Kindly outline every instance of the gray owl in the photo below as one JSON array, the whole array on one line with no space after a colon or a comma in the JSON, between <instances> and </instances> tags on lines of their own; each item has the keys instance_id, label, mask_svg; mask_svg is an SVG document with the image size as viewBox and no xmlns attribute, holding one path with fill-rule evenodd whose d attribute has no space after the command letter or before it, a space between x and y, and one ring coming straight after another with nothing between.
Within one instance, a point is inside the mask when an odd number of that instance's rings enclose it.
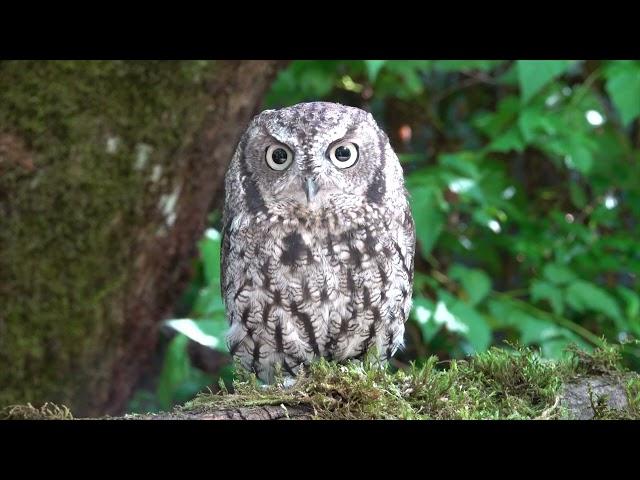
<instances>
[{"instance_id":1,"label":"gray owl","mask_svg":"<svg viewBox=\"0 0 640 480\"><path fill-rule=\"evenodd\" d=\"M400 164L386 137L369 112L333 103L311 102L277 110L267 110L255 117L240 140L225 177L225 198L222 235L222 289L230 329L227 339L231 354L264 382L272 382L276 368L293 377L301 366L321 357L337 361L362 358L371 349L384 363L403 345L404 325L411 307L415 231Z\"/></svg>"}]
</instances>

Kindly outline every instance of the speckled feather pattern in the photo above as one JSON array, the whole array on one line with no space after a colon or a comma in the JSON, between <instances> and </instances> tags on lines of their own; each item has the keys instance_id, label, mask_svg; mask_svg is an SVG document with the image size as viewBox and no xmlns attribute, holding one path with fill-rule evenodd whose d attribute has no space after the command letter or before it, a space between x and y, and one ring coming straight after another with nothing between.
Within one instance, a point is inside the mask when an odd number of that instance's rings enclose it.
<instances>
[{"instance_id":1,"label":"speckled feather pattern","mask_svg":"<svg viewBox=\"0 0 640 480\"><path fill-rule=\"evenodd\" d=\"M323 356L337 361L361 357L374 348L382 361L389 359L403 343L404 325L411 307L415 234L400 164L385 135L370 114L359 109L331 103L311 102L277 110L267 110L254 118L240 141L226 175L222 252L222 288L230 328L228 342L230 350L244 367L256 373L264 381L271 382L278 364L285 375L294 375L300 366ZM358 145L358 162L348 169L339 169L328 159L328 149L343 139ZM265 150L274 143L286 145L293 154L293 162L286 171L274 171L265 163ZM313 177L319 188L314 200L308 201L303 190L304 179Z\"/></svg>"}]
</instances>

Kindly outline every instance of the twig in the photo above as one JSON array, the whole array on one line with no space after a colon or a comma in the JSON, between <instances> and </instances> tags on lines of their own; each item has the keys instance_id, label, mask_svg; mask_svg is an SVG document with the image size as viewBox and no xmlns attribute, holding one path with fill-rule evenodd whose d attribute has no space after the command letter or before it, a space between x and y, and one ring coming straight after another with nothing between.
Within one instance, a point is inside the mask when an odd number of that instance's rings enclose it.
<instances>
[{"instance_id":1,"label":"twig","mask_svg":"<svg viewBox=\"0 0 640 480\"><path fill-rule=\"evenodd\" d=\"M551 418L551 414L557 409L560 404L560 398L562 398L558 395L555 400L554 404L550 407L544 410L541 414L541 415L535 418L537 420L547 420Z\"/></svg>"},{"instance_id":2,"label":"twig","mask_svg":"<svg viewBox=\"0 0 640 480\"><path fill-rule=\"evenodd\" d=\"M556 323L570 330L579 335L593 344L600 347L604 346L602 339L588 330L572 321L566 318L537 308L523 301L498 292L494 292L490 295L501 298L506 298L511 301L518 304L523 309L531 312L535 312L536 315L541 315L550 319Z\"/></svg>"}]
</instances>

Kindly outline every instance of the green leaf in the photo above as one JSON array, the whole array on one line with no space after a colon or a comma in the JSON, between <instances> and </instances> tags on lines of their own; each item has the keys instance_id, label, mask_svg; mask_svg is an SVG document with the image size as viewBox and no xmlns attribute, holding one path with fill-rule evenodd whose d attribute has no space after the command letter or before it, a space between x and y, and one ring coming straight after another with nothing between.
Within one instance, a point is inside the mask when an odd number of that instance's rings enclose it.
<instances>
[{"instance_id":1,"label":"green leaf","mask_svg":"<svg viewBox=\"0 0 640 480\"><path fill-rule=\"evenodd\" d=\"M477 180L465 177L460 177L460 176L447 171L442 173L441 178L446 183L449 190L459 195L463 199L467 198L472 199L483 205L486 200L483 192L479 185Z\"/></svg>"},{"instance_id":2,"label":"green leaf","mask_svg":"<svg viewBox=\"0 0 640 480\"><path fill-rule=\"evenodd\" d=\"M483 227L489 228L489 225L496 221L495 218L484 210L477 209L473 211L472 218L474 222Z\"/></svg>"},{"instance_id":3,"label":"green leaf","mask_svg":"<svg viewBox=\"0 0 640 480\"><path fill-rule=\"evenodd\" d=\"M500 100L495 111L485 112L480 112L471 119L471 123L479 130L491 138L496 138L514 125L520 111L521 105L518 97L514 95L510 95Z\"/></svg>"},{"instance_id":4,"label":"green leaf","mask_svg":"<svg viewBox=\"0 0 640 480\"><path fill-rule=\"evenodd\" d=\"M385 60L364 60L367 72L369 79L372 83L375 82L380 70L386 62Z\"/></svg>"},{"instance_id":5,"label":"green leaf","mask_svg":"<svg viewBox=\"0 0 640 480\"><path fill-rule=\"evenodd\" d=\"M319 60L298 60L292 62L288 67L280 72L272 85L269 93L265 99L265 107L270 108L278 108L307 100L317 100L321 99L330 92L336 83L338 76L338 69L348 62L341 61ZM364 70L364 66L360 60L360 67Z\"/></svg>"},{"instance_id":6,"label":"green leaf","mask_svg":"<svg viewBox=\"0 0 640 480\"><path fill-rule=\"evenodd\" d=\"M226 320L223 316L211 319L198 320L196 323L203 333L208 336L217 340L216 345L210 348L220 351L228 352L228 349L226 341L226 335L228 331L228 325Z\"/></svg>"},{"instance_id":7,"label":"green leaf","mask_svg":"<svg viewBox=\"0 0 640 480\"><path fill-rule=\"evenodd\" d=\"M464 302L443 291L439 291L439 297L442 301L437 304L435 316L438 322L438 313L446 321L448 325L455 325L460 332L469 342L475 353L486 350L491 342L491 330L484 316L471 306Z\"/></svg>"},{"instance_id":8,"label":"green leaf","mask_svg":"<svg viewBox=\"0 0 640 480\"><path fill-rule=\"evenodd\" d=\"M224 317L196 321L189 319L175 319L164 322L179 333L170 341L166 351L162 370L160 375L156 392L159 403L163 409L170 408L175 402L183 402L189 399L205 386L213 382L212 376L201 371L191 365L187 347L191 340L216 350L227 351L226 343L224 338L227 328Z\"/></svg>"},{"instance_id":9,"label":"green leaf","mask_svg":"<svg viewBox=\"0 0 640 480\"><path fill-rule=\"evenodd\" d=\"M190 376L183 382L175 387L173 403L176 404L181 404L192 399L195 395L206 387L215 383L214 377L210 374L204 372L196 368L192 367L190 370Z\"/></svg>"},{"instance_id":10,"label":"green leaf","mask_svg":"<svg viewBox=\"0 0 640 480\"><path fill-rule=\"evenodd\" d=\"M543 344L556 337L560 334L560 330L554 323L544 320L539 319L521 312L518 312L518 327L521 332L521 342L526 345L535 344L533 343Z\"/></svg>"},{"instance_id":11,"label":"green leaf","mask_svg":"<svg viewBox=\"0 0 640 480\"><path fill-rule=\"evenodd\" d=\"M495 79L499 84L507 85L515 87L519 85L518 79L517 64L514 62L509 66L505 72L496 76Z\"/></svg>"},{"instance_id":12,"label":"green leaf","mask_svg":"<svg viewBox=\"0 0 640 480\"><path fill-rule=\"evenodd\" d=\"M425 343L429 343L441 328L442 324L436 322L434 317L435 311L435 306L431 300L423 297L415 297L412 308L411 317L419 326Z\"/></svg>"},{"instance_id":13,"label":"green leaf","mask_svg":"<svg viewBox=\"0 0 640 480\"><path fill-rule=\"evenodd\" d=\"M489 71L495 68L505 62L502 60L438 60L434 62L434 68L438 70L446 72L453 71L466 71L470 70Z\"/></svg>"},{"instance_id":14,"label":"green leaf","mask_svg":"<svg viewBox=\"0 0 640 480\"><path fill-rule=\"evenodd\" d=\"M491 141L487 148L488 151L497 152L507 152L513 150L520 152L524 151L525 145L523 137L520 131L517 127L513 127L508 129L508 130Z\"/></svg>"},{"instance_id":15,"label":"green leaf","mask_svg":"<svg viewBox=\"0 0 640 480\"><path fill-rule=\"evenodd\" d=\"M565 355L564 350L570 343L574 343L583 348L589 348L588 344L568 329L559 326L543 317L539 318L523 310L510 301L498 300L490 300L489 305L489 310L499 326L515 328L520 334L520 342L526 345L540 344L542 355L547 358L558 359Z\"/></svg>"},{"instance_id":16,"label":"green leaf","mask_svg":"<svg viewBox=\"0 0 640 480\"><path fill-rule=\"evenodd\" d=\"M535 280L532 284L530 290L532 300L535 302L542 300L547 300L550 304L554 313L561 315L563 312L564 303L563 305L562 291L557 286L547 282Z\"/></svg>"},{"instance_id":17,"label":"green leaf","mask_svg":"<svg viewBox=\"0 0 640 480\"><path fill-rule=\"evenodd\" d=\"M568 60L517 60L518 75L522 96L523 102L526 103L554 78L565 72L570 63Z\"/></svg>"},{"instance_id":18,"label":"green leaf","mask_svg":"<svg viewBox=\"0 0 640 480\"><path fill-rule=\"evenodd\" d=\"M420 244L422 255L427 256L433 248L442 231L444 224L444 215L439 206L437 199L437 190L429 186L420 186L411 190L411 204L416 230L416 234Z\"/></svg>"},{"instance_id":19,"label":"green leaf","mask_svg":"<svg viewBox=\"0 0 640 480\"><path fill-rule=\"evenodd\" d=\"M396 97L410 99L421 93L424 89L424 85L421 76L421 72L425 71L430 65L432 61L428 60L413 60L409 61L389 60L385 62L384 75L380 75L377 79L376 86L376 94L379 96L391 95Z\"/></svg>"},{"instance_id":20,"label":"green leaf","mask_svg":"<svg viewBox=\"0 0 640 480\"><path fill-rule=\"evenodd\" d=\"M640 295L634 291L624 286L618 286L617 289L619 296L623 298L625 302L625 313L628 320L630 329L635 334L636 338L640 338Z\"/></svg>"},{"instance_id":21,"label":"green leaf","mask_svg":"<svg viewBox=\"0 0 640 480\"><path fill-rule=\"evenodd\" d=\"M165 324L190 339L202 345L216 350L227 351L225 336L227 329L227 324L223 316L217 318L200 320L184 319L174 319L166 321Z\"/></svg>"},{"instance_id":22,"label":"green leaf","mask_svg":"<svg viewBox=\"0 0 640 480\"><path fill-rule=\"evenodd\" d=\"M221 296L221 292L219 286L204 287L199 291L195 302L193 306L191 315L199 318L216 315L224 315L225 311L224 304Z\"/></svg>"},{"instance_id":23,"label":"green leaf","mask_svg":"<svg viewBox=\"0 0 640 480\"><path fill-rule=\"evenodd\" d=\"M458 152L459 153L450 154L448 153L439 155L438 161L442 166L447 167L454 171L464 175L472 179L479 179L481 176L478 164L481 157L477 152L468 151Z\"/></svg>"},{"instance_id":24,"label":"green leaf","mask_svg":"<svg viewBox=\"0 0 640 480\"><path fill-rule=\"evenodd\" d=\"M459 301L453 304L450 310L460 321L468 327L468 333L465 335L475 352L481 352L486 350L489 346L491 342L491 330L485 318L479 312L463 302Z\"/></svg>"},{"instance_id":25,"label":"green leaf","mask_svg":"<svg viewBox=\"0 0 640 480\"><path fill-rule=\"evenodd\" d=\"M187 347L189 339L183 335L176 335L169 343L166 351L162 370L160 374L156 393L160 404L163 409L171 407L176 387L187 379L189 375L190 366L190 362L187 351Z\"/></svg>"},{"instance_id":26,"label":"green leaf","mask_svg":"<svg viewBox=\"0 0 640 480\"><path fill-rule=\"evenodd\" d=\"M499 326L515 328L520 334L520 341L525 344L529 345L535 343L540 344L550 339L562 334L562 330L553 323L543 319L534 316L513 305L510 301L492 300L489 303L489 310L497 322Z\"/></svg>"},{"instance_id":27,"label":"green leaf","mask_svg":"<svg viewBox=\"0 0 640 480\"><path fill-rule=\"evenodd\" d=\"M586 194L584 188L575 182L569 182L569 191L571 199L574 205L578 208L582 209L586 206L588 202Z\"/></svg>"},{"instance_id":28,"label":"green leaf","mask_svg":"<svg viewBox=\"0 0 640 480\"><path fill-rule=\"evenodd\" d=\"M543 269L543 273L544 277L552 283L556 285L563 285L568 283L574 281L577 277L569 268L563 265L556 263L551 263L545 265Z\"/></svg>"},{"instance_id":29,"label":"green leaf","mask_svg":"<svg viewBox=\"0 0 640 480\"><path fill-rule=\"evenodd\" d=\"M448 274L450 278L459 281L462 285L467 295L467 301L471 306L475 306L487 296L491 290L491 281L489 277L484 271L477 269L471 269L459 264L454 264L449 270Z\"/></svg>"},{"instance_id":30,"label":"green leaf","mask_svg":"<svg viewBox=\"0 0 640 480\"><path fill-rule=\"evenodd\" d=\"M557 135L560 127L550 113L537 106L527 108L522 111L518 119L518 125L523 138L526 143L532 143L542 137L544 138Z\"/></svg>"},{"instance_id":31,"label":"green leaf","mask_svg":"<svg viewBox=\"0 0 640 480\"><path fill-rule=\"evenodd\" d=\"M636 292L626 287L622 286L618 286L617 291L624 300L626 305L626 309L625 314L630 318L637 318L640 314L640 295Z\"/></svg>"},{"instance_id":32,"label":"green leaf","mask_svg":"<svg viewBox=\"0 0 640 480\"><path fill-rule=\"evenodd\" d=\"M610 96L612 101L620 115L621 120L624 126L628 126L640 113L640 64L636 62L617 62L608 70L607 77L606 89Z\"/></svg>"},{"instance_id":33,"label":"green leaf","mask_svg":"<svg viewBox=\"0 0 640 480\"><path fill-rule=\"evenodd\" d=\"M583 349L590 349L588 344L584 344L584 342L578 342L574 339L562 337L560 338L553 339L543 342L541 345L541 352L543 356L554 360L558 360L566 357L567 355L566 349L571 344L576 343Z\"/></svg>"},{"instance_id":34,"label":"green leaf","mask_svg":"<svg viewBox=\"0 0 640 480\"><path fill-rule=\"evenodd\" d=\"M200 251L204 268L206 284L208 285L218 286L220 281L220 249L221 235L217 230L210 228L205 233L199 244Z\"/></svg>"},{"instance_id":35,"label":"green leaf","mask_svg":"<svg viewBox=\"0 0 640 480\"><path fill-rule=\"evenodd\" d=\"M593 165L593 156L591 152L585 145L581 144L573 144L570 152L570 156L569 160L572 165L579 171L584 174L588 174L590 172Z\"/></svg>"},{"instance_id":36,"label":"green leaf","mask_svg":"<svg viewBox=\"0 0 640 480\"><path fill-rule=\"evenodd\" d=\"M622 330L627 327L622 317L621 310L615 298L603 289L589 282L581 280L577 280L568 287L566 293L566 302L579 313L588 310L602 313L615 321L617 328Z\"/></svg>"}]
</instances>

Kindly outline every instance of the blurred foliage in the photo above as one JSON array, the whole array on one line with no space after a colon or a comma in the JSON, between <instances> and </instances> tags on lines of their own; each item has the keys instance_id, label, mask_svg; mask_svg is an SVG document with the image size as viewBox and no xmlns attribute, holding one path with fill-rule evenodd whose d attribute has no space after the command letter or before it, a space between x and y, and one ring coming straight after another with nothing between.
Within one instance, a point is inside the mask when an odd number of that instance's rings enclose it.
<instances>
[{"instance_id":1,"label":"blurred foliage","mask_svg":"<svg viewBox=\"0 0 640 480\"><path fill-rule=\"evenodd\" d=\"M189 341L211 349L228 353L225 337L228 325L226 320L220 285L220 232L210 227L199 243L199 256L196 268L198 274L183 296L179 310L188 309L190 318L172 319L164 322L164 326L171 332L172 337L167 344L163 346L164 352L161 370L154 393L143 390L138 391L130 403L128 411L153 411L166 410L176 404L182 403L192 398L205 387L218 382L211 373L204 372L194 365L189 353ZM218 372L218 378L231 384L233 377L233 369L231 364L222 364Z\"/></svg>"},{"instance_id":2,"label":"blurred foliage","mask_svg":"<svg viewBox=\"0 0 640 480\"><path fill-rule=\"evenodd\" d=\"M406 332L407 349L393 361L400 369L415 359L419 365L434 353L442 359L460 358L511 341L537 348L541 356L555 359L565 356L569 343L590 351L605 340L622 343L623 359L630 368L640 371L640 349L634 340L640 338L640 296L638 292L640 220L640 61L524 61L471 60L399 61L295 61L279 75L266 99L264 108L279 108L303 101L335 101L369 110L386 131L402 163L416 223L418 245L413 308ZM220 340L225 327L218 284L219 263L214 235L207 235L201 244L202 276L195 280L191 294L194 299L192 316L205 334ZM181 334L173 339L161 378L165 397L192 376Z\"/></svg>"}]
</instances>

